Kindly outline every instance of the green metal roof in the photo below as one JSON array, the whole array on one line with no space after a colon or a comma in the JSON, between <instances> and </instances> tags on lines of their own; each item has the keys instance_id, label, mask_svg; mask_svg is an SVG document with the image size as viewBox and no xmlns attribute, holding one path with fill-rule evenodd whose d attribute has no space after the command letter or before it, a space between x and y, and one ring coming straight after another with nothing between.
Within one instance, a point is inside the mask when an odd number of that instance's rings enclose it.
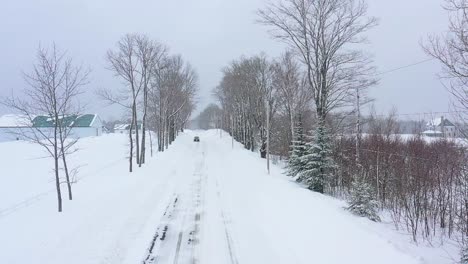
<instances>
[{"instance_id":1,"label":"green metal roof","mask_svg":"<svg viewBox=\"0 0 468 264\"><path fill-rule=\"evenodd\" d=\"M83 115L71 115L60 118L58 119L61 120L63 126L67 126L67 127L71 126L76 127L89 127L92 125L94 118L95 120L96 115L92 114L87 114ZM33 119L33 127L54 127L55 121L56 120L52 117L44 116L38 116Z\"/></svg>"},{"instance_id":2,"label":"green metal roof","mask_svg":"<svg viewBox=\"0 0 468 264\"><path fill-rule=\"evenodd\" d=\"M78 127L87 127L91 126L95 117L95 115L91 114L84 114L86 115L82 115L76 118L74 123L73 126Z\"/></svg>"}]
</instances>

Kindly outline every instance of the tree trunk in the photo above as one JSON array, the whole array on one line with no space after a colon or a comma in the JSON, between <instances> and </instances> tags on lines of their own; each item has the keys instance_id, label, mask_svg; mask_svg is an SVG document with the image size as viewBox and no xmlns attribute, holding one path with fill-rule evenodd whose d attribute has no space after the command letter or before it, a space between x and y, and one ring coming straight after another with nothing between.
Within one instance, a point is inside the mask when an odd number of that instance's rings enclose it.
<instances>
[{"instance_id":1,"label":"tree trunk","mask_svg":"<svg viewBox=\"0 0 468 264\"><path fill-rule=\"evenodd\" d=\"M153 147L152 134L150 129L149 133L150 147L150 156L153 157Z\"/></svg>"},{"instance_id":2,"label":"tree trunk","mask_svg":"<svg viewBox=\"0 0 468 264\"><path fill-rule=\"evenodd\" d=\"M139 143L140 145L139 136L139 129L137 117L136 101L134 101L133 104L133 112L135 128L136 150L136 161L139 166L141 166L140 159L140 150Z\"/></svg>"},{"instance_id":3,"label":"tree trunk","mask_svg":"<svg viewBox=\"0 0 468 264\"><path fill-rule=\"evenodd\" d=\"M62 212L62 200L60 183L59 170L59 157L58 148L57 129L57 124L54 129L54 162L55 174L56 188L57 196L58 208L58 212ZM56 121L58 119L57 115L56 117Z\"/></svg>"},{"instance_id":4,"label":"tree trunk","mask_svg":"<svg viewBox=\"0 0 468 264\"><path fill-rule=\"evenodd\" d=\"M64 124L60 122L59 130L60 148L62 159L63 164L65 173L69 200L71 200L73 199L71 183L69 175L68 165L67 165L65 149L64 147L65 141L65 137L64 133L68 133L66 132L66 128L62 128L64 127ZM65 131L62 130L65 129Z\"/></svg>"},{"instance_id":5,"label":"tree trunk","mask_svg":"<svg viewBox=\"0 0 468 264\"><path fill-rule=\"evenodd\" d=\"M361 120L360 109L360 91L358 86L356 89L356 161L356 165L359 166L360 166L360 157L361 139L361 125L360 118Z\"/></svg>"},{"instance_id":6,"label":"tree trunk","mask_svg":"<svg viewBox=\"0 0 468 264\"><path fill-rule=\"evenodd\" d=\"M270 107L271 109L270 104L271 103L267 102L267 117L266 124L267 128L266 135L266 150L267 168L268 174L270 174Z\"/></svg>"},{"instance_id":7,"label":"tree trunk","mask_svg":"<svg viewBox=\"0 0 468 264\"><path fill-rule=\"evenodd\" d=\"M129 141L130 145L129 162L129 172L132 172L133 170L133 136L132 136L134 120L134 115L132 115L132 119L129 131Z\"/></svg>"},{"instance_id":8,"label":"tree trunk","mask_svg":"<svg viewBox=\"0 0 468 264\"><path fill-rule=\"evenodd\" d=\"M142 136L141 145L140 162L139 167L141 167L141 165L145 163L145 154L146 148L145 144L146 138L146 128L145 123L143 120L142 127Z\"/></svg>"},{"instance_id":9,"label":"tree trunk","mask_svg":"<svg viewBox=\"0 0 468 264\"><path fill-rule=\"evenodd\" d=\"M73 199L71 183L69 175L68 165L67 164L66 157L63 146L63 142L61 147L62 155L62 159L64 167L64 169L66 177L67 186L68 190L68 194L69 200L71 200Z\"/></svg>"},{"instance_id":10,"label":"tree trunk","mask_svg":"<svg viewBox=\"0 0 468 264\"><path fill-rule=\"evenodd\" d=\"M142 132L141 149L141 153L140 162L139 166L141 167L141 164L144 164L145 162L146 146L146 119L147 115L148 99L148 89L146 85L145 84L144 91L144 102L142 122Z\"/></svg>"},{"instance_id":11,"label":"tree trunk","mask_svg":"<svg viewBox=\"0 0 468 264\"><path fill-rule=\"evenodd\" d=\"M264 159L267 157L267 144L265 140L264 143L263 141L260 149L260 156L263 160Z\"/></svg>"}]
</instances>

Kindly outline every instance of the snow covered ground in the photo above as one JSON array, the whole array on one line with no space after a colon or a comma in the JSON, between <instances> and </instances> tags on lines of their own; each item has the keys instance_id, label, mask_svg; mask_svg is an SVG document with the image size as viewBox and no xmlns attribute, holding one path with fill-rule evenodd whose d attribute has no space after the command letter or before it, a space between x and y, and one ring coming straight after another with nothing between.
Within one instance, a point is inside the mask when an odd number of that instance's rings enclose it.
<instances>
[{"instance_id":1,"label":"snow covered ground","mask_svg":"<svg viewBox=\"0 0 468 264\"><path fill-rule=\"evenodd\" d=\"M53 183L48 160L41 158L44 154L39 147L23 142L0 143L0 159L3 163L0 178L0 263L214 263L329 263L333 264L392 263L413 263L444 264L452 263L451 248L433 248L413 245L408 236L394 231L392 225L375 223L354 216L344 210L342 201L307 191L281 174L281 168L273 166L271 176L266 173L264 160L259 159L257 154L246 151L225 134L213 131L188 131L180 136L168 151L156 155L133 174L127 173L127 138L123 135L107 135L95 138L86 138L79 142L80 151L73 158L73 164L81 165L78 182L74 187L75 201L65 201L63 214L57 213ZM200 135L201 142L193 143L193 135Z\"/></svg>"}]
</instances>

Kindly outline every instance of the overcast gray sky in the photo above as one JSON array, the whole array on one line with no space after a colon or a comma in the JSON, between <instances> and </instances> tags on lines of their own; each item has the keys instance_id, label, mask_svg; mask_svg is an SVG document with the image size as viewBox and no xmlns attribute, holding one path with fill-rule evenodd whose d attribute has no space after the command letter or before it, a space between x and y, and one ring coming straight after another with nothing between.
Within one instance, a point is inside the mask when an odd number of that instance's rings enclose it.
<instances>
[{"instance_id":1,"label":"overcast gray sky","mask_svg":"<svg viewBox=\"0 0 468 264\"><path fill-rule=\"evenodd\" d=\"M265 27L255 23L255 10L265 4L264 0L123 0L32 0L4 1L0 5L0 96L5 96L25 86L20 72L29 70L39 44L48 45L54 42L62 49L66 49L74 60L92 68L92 76L86 97L89 101L89 112L96 112L106 118L118 118L123 114L115 107L107 107L94 96L94 89L121 85L106 68L105 53L126 33L143 33L168 45L173 53L179 53L195 67L200 77L199 111L212 100L211 91L218 83L221 77L220 71L226 64L242 55L251 55L262 52L275 57L283 51L283 45L270 38ZM380 72L426 59L418 43L428 34L442 32L447 28L447 13L441 8L442 0L369 0L369 14L379 18L380 24L368 34L370 43L366 46L373 55ZM370 93L376 100L375 107L380 112L387 111L395 105L400 113L408 113L438 111L447 111L449 104L449 96L435 75L441 69L434 60L414 67L383 75L380 84L372 89ZM8 109L0 108L0 114L7 113Z\"/></svg>"}]
</instances>

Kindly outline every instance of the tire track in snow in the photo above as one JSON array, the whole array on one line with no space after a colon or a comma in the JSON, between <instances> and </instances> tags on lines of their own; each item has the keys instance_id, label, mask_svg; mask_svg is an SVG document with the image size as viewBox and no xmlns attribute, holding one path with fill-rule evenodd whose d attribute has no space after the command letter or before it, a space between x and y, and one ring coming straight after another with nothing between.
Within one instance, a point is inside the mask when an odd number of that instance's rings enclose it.
<instances>
[{"instance_id":1,"label":"tire track in snow","mask_svg":"<svg viewBox=\"0 0 468 264\"><path fill-rule=\"evenodd\" d=\"M166 238L167 233L169 228L169 224L174 214L179 200L178 195L174 194L174 197L168 205L167 205L162 217L158 226L148 249L148 252L146 256L143 261L143 264L151 264L156 263L158 255L157 249L159 249Z\"/></svg>"},{"instance_id":2,"label":"tire track in snow","mask_svg":"<svg viewBox=\"0 0 468 264\"><path fill-rule=\"evenodd\" d=\"M191 259L190 263L195 264L199 262L200 256L200 248L199 243L201 239L201 226L202 214L204 211L205 205L205 194L204 187L206 184L207 174L202 172L205 166L205 148L202 149L202 158L196 171L194 175L198 176L197 177L196 184L196 189L194 203L194 218L193 229L190 235L189 241L192 245L192 250ZM206 146L203 144L204 147Z\"/></svg>"},{"instance_id":3,"label":"tire track in snow","mask_svg":"<svg viewBox=\"0 0 468 264\"><path fill-rule=\"evenodd\" d=\"M197 253L197 244L199 232L198 226L200 222L201 216L199 212L199 208L202 202L201 198L202 190L202 179L204 174L202 172L205 165L205 153L203 148L201 151L201 158L195 165L194 173L192 175L193 182L190 187L190 195L189 193L190 200L187 204L187 209L182 221L181 230L178 235L176 250L173 264L186 263L197 263L198 259ZM200 144L196 144L196 148L198 149ZM188 231L188 233L184 233L184 231Z\"/></svg>"},{"instance_id":4,"label":"tire track in snow","mask_svg":"<svg viewBox=\"0 0 468 264\"><path fill-rule=\"evenodd\" d=\"M187 189L180 192L176 197L174 201L167 206L165 212L162 217L151 242L148 248L148 252L143 260L143 264L168 263L198 263L198 255L196 249L196 245L199 240L200 221L201 217L200 209L202 202L202 179L204 175L202 171L205 165L204 151L201 151L202 156L199 161L196 161L194 170L191 176L192 180ZM169 252L174 249L173 253Z\"/></svg>"},{"instance_id":5,"label":"tire track in snow","mask_svg":"<svg viewBox=\"0 0 468 264\"><path fill-rule=\"evenodd\" d=\"M217 176L215 181L217 190L217 193L218 199L221 205L220 212L220 216L222 220L224 227L226 242L229 254L231 264L238 264L239 262L236 254L235 253L235 247L234 249L235 244L229 227L228 221L230 218L226 215L222 201L219 182Z\"/></svg>"}]
</instances>

